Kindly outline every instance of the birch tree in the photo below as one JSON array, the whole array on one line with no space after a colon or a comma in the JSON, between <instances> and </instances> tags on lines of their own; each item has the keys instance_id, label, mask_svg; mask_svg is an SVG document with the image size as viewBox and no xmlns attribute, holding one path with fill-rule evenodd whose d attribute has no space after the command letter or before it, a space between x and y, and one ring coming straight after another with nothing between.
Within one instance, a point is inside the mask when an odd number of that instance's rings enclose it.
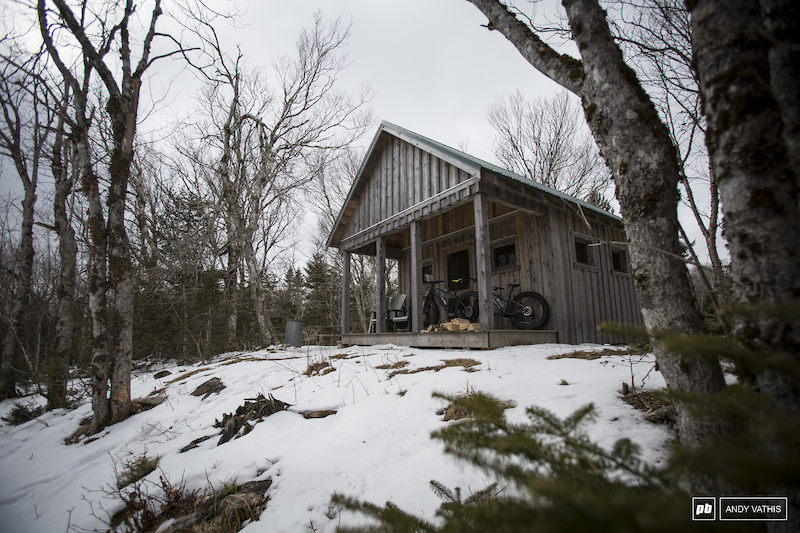
<instances>
[{"instance_id":1,"label":"birch tree","mask_svg":"<svg viewBox=\"0 0 800 533\"><path fill-rule=\"evenodd\" d=\"M651 337L661 371L669 385L679 391L695 393L718 393L725 387L719 362L702 359L688 360L665 349L655 334L666 330L698 334L703 331L701 316L694 303L688 273L681 256L677 215L678 195L676 189L680 179L680 171L673 143L652 101L643 89L634 72L625 62L620 48L611 35L605 13L596 0L563 0L572 37L580 52L580 59L559 53L544 42L534 28L521 21L505 4L496 0L469 0L488 17L490 29L496 29L512 43L529 63L558 84L580 97L588 124L614 179L626 234L630 242L629 252L633 275L640 298L642 314ZM720 431L714 421L694 416L682 405L678 416L682 439L688 445L698 444L707 434Z\"/></svg>"},{"instance_id":2,"label":"birch tree","mask_svg":"<svg viewBox=\"0 0 800 533\"><path fill-rule=\"evenodd\" d=\"M19 340L23 314L30 300L34 263L34 238L33 234L36 196L40 170L47 162L47 151L51 125L54 121L56 104L43 86L44 61L41 54L26 54L10 42L11 46L5 57L0 75L0 112L3 116L0 131L0 155L9 159L23 187L23 197L21 203L21 220L18 252L15 275L14 294L9 316L3 317L7 324L0 363L0 398L16 397L16 380L14 366L15 356L22 347ZM29 360L28 367L34 366Z\"/></svg>"},{"instance_id":3,"label":"birch tree","mask_svg":"<svg viewBox=\"0 0 800 533\"><path fill-rule=\"evenodd\" d=\"M707 140L714 170L718 177L731 256L732 289L735 301L756 308L756 313L735 316L734 334L745 346L777 356L789 356L795 363L800 362L800 212L798 208L798 178L793 159L796 155L800 94L797 62L800 24L800 9L792 2L740 0L723 2L706 1L690 2L694 34L693 47L708 126ZM759 390L774 397L787 412L800 412L800 391L790 375L757 367L748 369L749 378Z\"/></svg>"},{"instance_id":4,"label":"birch tree","mask_svg":"<svg viewBox=\"0 0 800 533\"><path fill-rule=\"evenodd\" d=\"M212 26L204 23L202 31L212 65L196 68L207 81L208 116L219 119L200 129L211 133L199 138L214 143L218 159L209 163L213 170L209 187L217 199L228 240L226 244L229 295L234 296L236 272L245 271L262 343L266 345L274 343L277 339L264 283L271 263L286 245L289 232L297 218L291 214L295 194L315 177L311 154L342 149L362 135L368 122L361 110L369 94L348 95L336 88L337 76L347 66L343 50L350 31L337 21L326 25L318 13L312 29L302 31L298 39L296 57L276 60L272 74L244 68L242 53L230 58L226 55ZM229 323L229 334L234 331L235 323Z\"/></svg>"},{"instance_id":5,"label":"birch tree","mask_svg":"<svg viewBox=\"0 0 800 533\"><path fill-rule=\"evenodd\" d=\"M610 180L606 169L590 134L583 125L579 110L574 107L567 92L563 91L552 97L530 101L518 92L491 105L487 113L488 119L496 134L493 144L493 152L500 162L507 168L534 181L584 200L601 203Z\"/></svg>"},{"instance_id":6,"label":"birch tree","mask_svg":"<svg viewBox=\"0 0 800 533\"><path fill-rule=\"evenodd\" d=\"M799 348L797 311L800 292L798 184L790 155L798 103L795 64L787 65L788 58L796 58L798 34L798 24L797 7L781 1L740 0L733 2L709 0L688 3L692 12L693 58L698 70L704 112L708 120L707 141L722 200L725 228L731 247L734 301L747 305L749 312L736 311L734 334L746 347L768 353L773 365L752 363L750 378L760 393L770 397L785 413L798 413L800 397L792 369L797 369ZM571 32L580 52L581 60L559 54L543 42L533 27L521 22L507 6L495 0L472 0L490 19L490 28L499 29L534 67L581 97L587 120L614 177L630 248L634 276L660 368L669 386L680 392L715 394L725 388L716 359L686 358L669 352L658 342L660 330L691 334L700 330L697 311L692 302L678 248L677 199L676 188L681 179L681 169L668 132L632 70L626 65L608 27L606 15L595 0L563 0ZM678 406L682 441L691 447L725 431L724 424L690 413L683 402ZM715 494L728 489L720 479L694 478L692 490ZM792 510L799 508L795 492L790 498Z\"/></svg>"},{"instance_id":7,"label":"birch tree","mask_svg":"<svg viewBox=\"0 0 800 533\"><path fill-rule=\"evenodd\" d=\"M37 5L41 33L50 55L76 98L77 132L81 138L78 159L85 194L89 205L88 221L90 232L88 283L89 287L89 311L92 335L93 432L129 416L131 407L130 378L132 355L132 318L133 284L129 242L125 226L126 201L133 154L142 79L145 72L159 56L151 56L151 47L156 36L156 24L162 13L160 0L154 1L148 24L142 30L138 60L134 58L132 46L140 37L132 38L131 32L136 30L134 13L137 9L132 0L119 5L108 2L90 9L86 1L79 4L77 14L65 0L39 0ZM98 180L92 166L87 108L89 81L93 72L98 76L105 94L105 111L111 125L111 150L108 156L108 188L106 200L107 213L103 212ZM79 62L69 66L60 53L68 42L80 51ZM110 398L107 392L110 378Z\"/></svg>"}]
</instances>

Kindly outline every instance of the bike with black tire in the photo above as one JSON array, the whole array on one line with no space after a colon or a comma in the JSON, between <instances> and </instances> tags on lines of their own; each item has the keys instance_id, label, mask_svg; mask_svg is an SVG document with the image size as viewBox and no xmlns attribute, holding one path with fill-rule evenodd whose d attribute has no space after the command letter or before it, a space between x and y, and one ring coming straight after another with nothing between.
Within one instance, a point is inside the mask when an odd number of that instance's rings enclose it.
<instances>
[{"instance_id":1,"label":"bike with black tire","mask_svg":"<svg viewBox=\"0 0 800 533\"><path fill-rule=\"evenodd\" d=\"M508 284L509 294L506 300L496 293L492 293L492 299L497 309L496 314L508 318L516 329L532 330L541 329L548 321L550 312L548 303L542 295L531 291L525 291L513 296L513 290L520 284ZM463 316L473 322L477 322L479 318L479 297L477 292L469 291L459 295ZM502 291L502 287L494 287L494 291Z\"/></svg>"}]
</instances>

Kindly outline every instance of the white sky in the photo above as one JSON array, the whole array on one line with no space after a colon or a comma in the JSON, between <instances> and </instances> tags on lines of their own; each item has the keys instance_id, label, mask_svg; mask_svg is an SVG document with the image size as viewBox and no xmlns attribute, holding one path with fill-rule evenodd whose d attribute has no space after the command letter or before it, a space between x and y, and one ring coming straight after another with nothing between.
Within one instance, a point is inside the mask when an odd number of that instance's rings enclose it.
<instances>
[{"instance_id":1,"label":"white sky","mask_svg":"<svg viewBox=\"0 0 800 533\"><path fill-rule=\"evenodd\" d=\"M286 54L292 51L299 31L313 23L313 14L320 9L328 20L353 21L348 52L352 64L342 77L343 85L355 91L364 83L371 84L374 94L371 106L379 120L387 120L454 147L467 142L470 153L491 160L491 132L486 120L487 107L499 96L519 90L531 97L556 90L557 85L531 67L499 32L491 32L481 26L487 20L473 5L463 0L308 0L298 1L268 0L248 2L245 20L251 25L236 33L242 37L242 49L253 58L268 62L276 50Z\"/></svg>"},{"instance_id":2,"label":"white sky","mask_svg":"<svg viewBox=\"0 0 800 533\"><path fill-rule=\"evenodd\" d=\"M239 44L249 66L262 65L267 68L280 55L293 55L299 31L312 26L315 12L322 11L326 22L340 18L344 24L352 20L351 36L346 50L351 64L341 77L340 89L356 92L365 84L370 85L374 96L369 105L377 120L386 120L489 161L496 162L491 150L493 132L486 119L487 107L500 97L519 91L529 99L556 92L561 88L528 64L501 33L481 27L487 21L481 12L466 0L260 0L238 1L244 27L219 27L223 46L232 52ZM190 72L176 73L179 67L174 60L156 63L150 73L151 90L157 94L169 93L154 119L159 121L184 116L195 90ZM0 195L20 188L14 173L2 172ZM552 17L558 7L553 1L547 0L530 5L541 15L545 11ZM686 211L680 215L690 235L697 234L691 214ZM229 10L233 4L230 0L211 0L211 4ZM373 127L361 143L366 147L374 133ZM149 5L142 8L141 17L149 16ZM138 131L145 132L150 126L149 119Z\"/></svg>"}]
</instances>

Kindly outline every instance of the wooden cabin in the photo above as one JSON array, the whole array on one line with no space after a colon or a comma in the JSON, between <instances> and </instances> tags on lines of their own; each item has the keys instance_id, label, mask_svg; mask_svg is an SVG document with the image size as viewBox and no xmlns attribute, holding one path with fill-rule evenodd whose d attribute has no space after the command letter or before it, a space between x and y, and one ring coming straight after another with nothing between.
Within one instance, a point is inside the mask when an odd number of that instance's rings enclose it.
<instances>
[{"instance_id":1,"label":"wooden cabin","mask_svg":"<svg viewBox=\"0 0 800 533\"><path fill-rule=\"evenodd\" d=\"M604 210L388 122L383 122L374 138L329 237L328 246L339 248L344 256L342 342L346 344L373 344L391 342L399 345L485 347L543 342L580 343L616 343L625 341L620 334L598 331L597 326L604 322L643 324L632 277L621 219ZM409 333L386 333L384 320L378 320L375 334L355 334L350 329L350 254L364 254L377 257L377 280L376 317L386 317L385 259L397 259L399 292L408 295ZM479 293L480 331L468 334L422 332L422 296L428 286L422 281L429 276L442 281L465 276L478 280L460 288ZM546 297L551 316L539 331L515 330L508 320L496 314L491 296L494 287L503 287L499 294L506 298L509 283L521 284L517 291L534 291Z\"/></svg>"}]
</instances>

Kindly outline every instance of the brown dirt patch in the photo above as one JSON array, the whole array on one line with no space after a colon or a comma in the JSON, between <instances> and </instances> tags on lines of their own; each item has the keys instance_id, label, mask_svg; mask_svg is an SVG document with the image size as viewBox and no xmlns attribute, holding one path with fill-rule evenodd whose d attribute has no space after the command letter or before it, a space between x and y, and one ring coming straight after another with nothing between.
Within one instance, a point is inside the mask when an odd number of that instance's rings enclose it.
<instances>
[{"instance_id":1,"label":"brown dirt patch","mask_svg":"<svg viewBox=\"0 0 800 533\"><path fill-rule=\"evenodd\" d=\"M204 371L209 370L209 367L203 367L198 369L184 373L171 380L166 383L172 384L180 381Z\"/></svg>"}]
</instances>

